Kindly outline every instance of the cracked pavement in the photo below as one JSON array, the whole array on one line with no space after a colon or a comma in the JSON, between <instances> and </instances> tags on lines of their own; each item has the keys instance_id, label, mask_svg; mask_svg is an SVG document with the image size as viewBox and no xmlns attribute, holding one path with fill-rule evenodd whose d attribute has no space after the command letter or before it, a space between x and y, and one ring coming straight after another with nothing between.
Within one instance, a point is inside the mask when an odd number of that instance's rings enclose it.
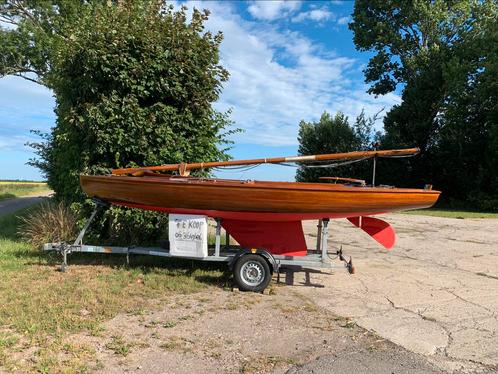
<instances>
[{"instance_id":1,"label":"cracked pavement","mask_svg":"<svg viewBox=\"0 0 498 374\"><path fill-rule=\"evenodd\" d=\"M397 214L390 214L383 218L394 226L398 237L396 245L392 251L386 251L364 233L344 220L332 220L329 225L329 251L335 251L342 244L345 255L352 256L357 273L351 276L343 269L326 270L327 274L311 273L313 287L307 287L303 279L295 276L294 283L297 290L312 298L314 302L338 315L351 318L359 325L413 352L425 355L437 366L449 372L498 372L498 219L459 219ZM309 248L315 246L316 222L311 221L304 224Z\"/></svg>"}]
</instances>

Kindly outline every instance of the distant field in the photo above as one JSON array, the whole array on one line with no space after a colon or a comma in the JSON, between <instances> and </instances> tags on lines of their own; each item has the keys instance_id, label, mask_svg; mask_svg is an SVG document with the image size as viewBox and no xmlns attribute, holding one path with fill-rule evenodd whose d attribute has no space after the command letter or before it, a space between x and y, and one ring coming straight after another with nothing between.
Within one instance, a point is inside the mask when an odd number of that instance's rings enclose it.
<instances>
[{"instance_id":1,"label":"distant field","mask_svg":"<svg viewBox=\"0 0 498 374\"><path fill-rule=\"evenodd\" d=\"M0 182L0 200L2 200L24 196L28 196L44 192L51 191L45 182L23 181L9 181L5 180Z\"/></svg>"},{"instance_id":2,"label":"distant field","mask_svg":"<svg viewBox=\"0 0 498 374\"><path fill-rule=\"evenodd\" d=\"M498 213L477 212L471 211L465 211L445 209L423 209L419 210L415 210L403 212L401 214L422 215L439 217L452 218L462 219L477 218L498 218Z\"/></svg>"}]
</instances>

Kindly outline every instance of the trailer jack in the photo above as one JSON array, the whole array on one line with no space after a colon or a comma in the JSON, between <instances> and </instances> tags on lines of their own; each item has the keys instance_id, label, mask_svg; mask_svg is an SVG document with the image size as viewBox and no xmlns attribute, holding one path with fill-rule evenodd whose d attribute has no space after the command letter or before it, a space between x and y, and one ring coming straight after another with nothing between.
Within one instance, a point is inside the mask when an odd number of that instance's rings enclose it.
<instances>
[{"instance_id":1,"label":"trailer jack","mask_svg":"<svg viewBox=\"0 0 498 374\"><path fill-rule=\"evenodd\" d=\"M344 257L342 249L342 244L340 248L335 254L339 257L338 258L345 263L345 266L350 274L355 274L356 270L354 266L353 265L352 258L353 257L349 256L349 260Z\"/></svg>"},{"instance_id":2,"label":"trailer jack","mask_svg":"<svg viewBox=\"0 0 498 374\"><path fill-rule=\"evenodd\" d=\"M93 202L95 203L95 207L91 215L77 237L73 244L71 245L63 242L55 245L51 244L52 248L47 248L47 244L45 249L53 249L58 251L62 255L63 259L60 268L60 272L65 272L67 267L67 255L71 253L73 249L78 247L83 244L83 238L86 232L100 210L106 209L110 206L107 202L97 198L92 198Z\"/></svg>"}]
</instances>

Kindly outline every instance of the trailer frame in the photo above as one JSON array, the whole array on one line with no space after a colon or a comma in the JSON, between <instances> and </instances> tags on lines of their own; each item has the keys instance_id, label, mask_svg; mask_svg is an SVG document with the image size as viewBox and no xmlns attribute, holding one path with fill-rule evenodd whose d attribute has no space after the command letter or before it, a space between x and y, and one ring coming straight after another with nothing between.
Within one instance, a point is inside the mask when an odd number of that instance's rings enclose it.
<instances>
[{"instance_id":1,"label":"trailer frame","mask_svg":"<svg viewBox=\"0 0 498 374\"><path fill-rule=\"evenodd\" d=\"M216 217L215 244L208 247L208 256L202 257L178 256L171 255L169 249L160 247L120 246L110 246L88 245L83 243L84 236L97 215L98 212L108 208L110 204L105 201L94 198L95 208L72 244L61 242L46 243L43 247L44 251L57 251L63 256L59 271L64 272L68 269L68 255L75 253L93 253L126 254L126 264L130 264L130 254L188 259L200 261L225 262L232 271L240 259L249 254L262 256L269 265L271 273L275 272L279 273L281 267L291 266L303 269L326 269L346 267L350 274L354 273L351 257L348 261L343 255L342 248L335 252L329 253L328 248L328 242L329 232L328 228L329 218L319 219L317 227L316 249L308 249L306 256L291 256L275 255L262 248L244 248L240 246L230 245L230 234L225 231L225 244L221 245L221 219ZM343 265L333 264L330 255L334 256L344 263ZM260 286L255 289L244 289L244 285L238 284L239 288L252 291L259 291Z\"/></svg>"}]
</instances>

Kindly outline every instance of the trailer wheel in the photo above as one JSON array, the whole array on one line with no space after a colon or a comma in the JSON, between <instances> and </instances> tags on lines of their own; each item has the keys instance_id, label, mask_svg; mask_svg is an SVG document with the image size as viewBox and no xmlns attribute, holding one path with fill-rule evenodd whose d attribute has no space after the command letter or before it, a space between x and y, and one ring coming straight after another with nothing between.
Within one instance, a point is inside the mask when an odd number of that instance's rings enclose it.
<instances>
[{"instance_id":1,"label":"trailer wheel","mask_svg":"<svg viewBox=\"0 0 498 374\"><path fill-rule=\"evenodd\" d=\"M248 254L240 257L235 264L233 272L235 281L236 284L241 291L261 292L266 288L271 280L272 273L268 262L260 255L252 254Z\"/></svg>"}]
</instances>

